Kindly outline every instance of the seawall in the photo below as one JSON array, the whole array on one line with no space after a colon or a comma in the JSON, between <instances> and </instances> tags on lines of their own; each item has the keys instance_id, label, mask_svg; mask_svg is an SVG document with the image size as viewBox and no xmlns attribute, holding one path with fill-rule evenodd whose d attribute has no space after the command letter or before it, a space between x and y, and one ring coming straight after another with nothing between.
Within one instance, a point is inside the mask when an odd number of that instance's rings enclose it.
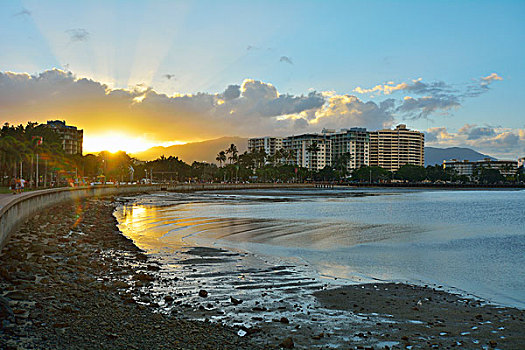
<instances>
[{"instance_id":1,"label":"seawall","mask_svg":"<svg viewBox=\"0 0 525 350\"><path fill-rule=\"evenodd\" d=\"M11 233L18 228L18 226L35 213L44 208L65 201L78 200L89 197L100 197L113 195L130 194L159 191L189 191L248 189L310 187L314 185L302 184L207 184L186 184L164 185L141 185L119 186L99 186L68 188L62 188L48 189L28 192L10 197L5 197L0 203L0 249L3 248Z\"/></svg>"}]
</instances>

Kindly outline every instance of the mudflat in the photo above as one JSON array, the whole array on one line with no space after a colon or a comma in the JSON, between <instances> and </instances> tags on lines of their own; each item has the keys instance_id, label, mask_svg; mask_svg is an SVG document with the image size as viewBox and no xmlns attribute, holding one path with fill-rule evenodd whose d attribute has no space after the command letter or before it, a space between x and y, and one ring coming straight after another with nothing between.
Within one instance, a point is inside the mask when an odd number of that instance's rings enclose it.
<instances>
[{"instance_id":1,"label":"mudflat","mask_svg":"<svg viewBox=\"0 0 525 350\"><path fill-rule=\"evenodd\" d=\"M253 349L259 347L246 338L240 338L233 329L208 322L182 320L170 315L155 313L155 303L142 302L133 289L149 285L154 278L152 274L158 269L132 242L120 234L113 216L114 204L109 200L89 200L82 203L68 203L45 210L31 218L12 236L0 255L0 349L138 349ZM166 295L165 299L169 302L170 296Z\"/></svg>"},{"instance_id":2,"label":"mudflat","mask_svg":"<svg viewBox=\"0 0 525 350\"><path fill-rule=\"evenodd\" d=\"M460 348L471 349L484 348L519 349L525 347L525 321L525 311L514 308L499 307L476 300L429 287L392 283L380 283L376 284L353 285L320 291L314 293L323 307L336 310L344 310L350 313L365 316L368 321L375 321L370 328L352 335L363 345L396 343L396 348Z\"/></svg>"},{"instance_id":3,"label":"mudflat","mask_svg":"<svg viewBox=\"0 0 525 350\"><path fill-rule=\"evenodd\" d=\"M44 349L210 349L309 348L378 349L455 348L474 349L485 348L516 349L525 348L524 310L499 307L434 288L392 283L353 285L335 288L313 281L300 280L294 266L275 266L258 274L268 279L266 285L248 286L231 285L231 296L223 301L211 285L186 293L192 275L201 280L203 267L234 259L235 265L242 261L241 253L209 247L192 247L184 253L189 256L178 270L170 272L178 276L166 276L160 263L140 250L118 230L113 213L115 205L112 199L93 199L78 203L67 203L43 211L31 218L13 235L0 255L0 349ZM238 291L256 287L255 299L238 299ZM272 275L294 278L293 283L273 283ZM206 319L220 320L218 316L236 326L230 327ZM304 287L288 289L282 293L274 291L288 288L294 283ZM307 293L307 298L296 299L293 293ZM154 289L165 284L161 294ZM227 275L228 271L217 271L219 275ZM297 300L312 300L304 305ZM240 271L229 271L235 275Z\"/></svg>"}]
</instances>

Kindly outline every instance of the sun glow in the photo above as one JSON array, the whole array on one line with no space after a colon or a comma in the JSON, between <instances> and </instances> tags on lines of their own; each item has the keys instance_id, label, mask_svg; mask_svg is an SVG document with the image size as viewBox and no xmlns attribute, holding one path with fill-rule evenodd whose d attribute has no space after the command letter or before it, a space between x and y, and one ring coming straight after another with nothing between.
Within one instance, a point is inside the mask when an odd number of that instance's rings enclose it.
<instances>
[{"instance_id":1,"label":"sun glow","mask_svg":"<svg viewBox=\"0 0 525 350\"><path fill-rule=\"evenodd\" d=\"M104 150L114 153L120 151L124 151L128 153L134 153L144 151L152 147L159 146L168 146L181 144L185 144L186 142L177 141L163 142L149 140L143 137L137 137L119 133L108 133L92 136L85 136L83 142L84 153L105 151Z\"/></svg>"}]
</instances>

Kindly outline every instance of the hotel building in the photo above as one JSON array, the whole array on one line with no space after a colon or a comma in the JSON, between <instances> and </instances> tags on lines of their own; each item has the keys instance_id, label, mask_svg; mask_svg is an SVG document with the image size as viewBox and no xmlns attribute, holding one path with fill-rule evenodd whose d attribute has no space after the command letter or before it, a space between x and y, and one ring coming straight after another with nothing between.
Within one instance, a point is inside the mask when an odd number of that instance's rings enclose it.
<instances>
[{"instance_id":1,"label":"hotel building","mask_svg":"<svg viewBox=\"0 0 525 350\"><path fill-rule=\"evenodd\" d=\"M382 130L369 132L364 128L354 128L337 130L331 129L323 129L321 133L314 133L297 135L281 138L273 137L253 138L248 140L248 147L251 152L263 150L269 155L274 155L281 147L292 156L282 161L312 170L320 170L327 166L336 166L341 159L346 160L346 170L351 171L364 166L379 166L392 171L396 171L404 164L424 165L424 133L407 129L402 123L393 130Z\"/></svg>"},{"instance_id":2,"label":"hotel building","mask_svg":"<svg viewBox=\"0 0 525 350\"><path fill-rule=\"evenodd\" d=\"M462 160L462 161L454 159L443 162L443 169L453 169L457 175L462 175L467 176L470 180L474 180L474 179L482 169L497 169L504 177L517 175L518 169L518 162L510 160L495 160L488 158L481 161L474 161Z\"/></svg>"},{"instance_id":3,"label":"hotel building","mask_svg":"<svg viewBox=\"0 0 525 350\"><path fill-rule=\"evenodd\" d=\"M287 137L282 139L283 149L291 153L293 157L287 162L312 170L320 170L327 166L331 166L331 142L329 136L326 134L305 134L301 135Z\"/></svg>"},{"instance_id":4,"label":"hotel building","mask_svg":"<svg viewBox=\"0 0 525 350\"><path fill-rule=\"evenodd\" d=\"M399 124L394 130L386 129L375 131L369 133L370 139L370 155L369 166L378 166L391 171L396 171L403 165L408 164L424 166L424 134L418 131L407 129L405 124Z\"/></svg>"},{"instance_id":5,"label":"hotel building","mask_svg":"<svg viewBox=\"0 0 525 350\"><path fill-rule=\"evenodd\" d=\"M62 148L66 154L78 154L82 155L83 149L83 130L78 130L77 127L73 126L66 125L65 121L56 120L54 121L47 121L46 126L54 130L59 136L62 141Z\"/></svg>"},{"instance_id":6,"label":"hotel building","mask_svg":"<svg viewBox=\"0 0 525 350\"><path fill-rule=\"evenodd\" d=\"M275 155L276 151L283 147L282 142L282 138L277 137L273 137L265 136L267 137L255 138L250 138L248 141L248 150L251 152L258 152L263 151L269 156Z\"/></svg>"},{"instance_id":7,"label":"hotel building","mask_svg":"<svg viewBox=\"0 0 525 350\"><path fill-rule=\"evenodd\" d=\"M360 168L360 167L369 165L369 148L370 142L369 134L366 130L366 128L353 128L349 129L343 129L339 132L334 132L330 134L330 139L332 144L331 151L332 164L334 165L338 158L347 154L348 158L346 166L347 170L350 171Z\"/></svg>"}]
</instances>

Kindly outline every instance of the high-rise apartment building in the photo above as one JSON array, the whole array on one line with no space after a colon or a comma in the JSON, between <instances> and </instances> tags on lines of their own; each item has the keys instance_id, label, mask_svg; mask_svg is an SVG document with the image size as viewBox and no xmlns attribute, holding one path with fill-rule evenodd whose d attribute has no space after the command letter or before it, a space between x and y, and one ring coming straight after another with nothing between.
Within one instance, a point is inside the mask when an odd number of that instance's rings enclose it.
<instances>
[{"instance_id":1,"label":"high-rise apartment building","mask_svg":"<svg viewBox=\"0 0 525 350\"><path fill-rule=\"evenodd\" d=\"M346 163L346 170L351 171L360 168L360 167L369 165L369 135L366 128L352 128L350 129L342 129L338 132L334 132L330 134L331 146L331 151L332 165L338 162L339 159L343 159Z\"/></svg>"},{"instance_id":2,"label":"high-rise apartment building","mask_svg":"<svg viewBox=\"0 0 525 350\"><path fill-rule=\"evenodd\" d=\"M300 135L287 137L282 140L284 150L292 154L291 158L287 160L287 162L312 170L320 170L327 166L331 165L331 142L329 136L326 134L304 134Z\"/></svg>"},{"instance_id":3,"label":"high-rise apartment building","mask_svg":"<svg viewBox=\"0 0 525 350\"><path fill-rule=\"evenodd\" d=\"M250 138L248 141L248 150L251 152L258 152L263 151L269 156L275 155L276 151L283 147L282 142L282 138L277 137L273 137L265 136L267 137L255 138Z\"/></svg>"},{"instance_id":4,"label":"high-rise apartment building","mask_svg":"<svg viewBox=\"0 0 525 350\"><path fill-rule=\"evenodd\" d=\"M483 169L494 169L499 171L501 175L506 177L511 176L515 176L518 172L519 164L517 161L509 160L495 160L487 157L486 159L479 161L457 160L455 159L444 161L443 166L444 169L452 169L458 175L462 175L466 176L471 180L475 179Z\"/></svg>"},{"instance_id":5,"label":"high-rise apartment building","mask_svg":"<svg viewBox=\"0 0 525 350\"><path fill-rule=\"evenodd\" d=\"M391 171L395 171L405 164L424 166L424 134L418 131L407 129L405 124L400 124L394 130L386 129L370 132L370 166L378 166Z\"/></svg>"},{"instance_id":6,"label":"high-rise apartment building","mask_svg":"<svg viewBox=\"0 0 525 350\"><path fill-rule=\"evenodd\" d=\"M60 137L62 141L62 148L66 154L78 154L82 155L83 149L83 130L78 130L77 127L73 126L66 125L65 121L55 120L53 121L47 121L47 126L55 131Z\"/></svg>"},{"instance_id":7,"label":"high-rise apartment building","mask_svg":"<svg viewBox=\"0 0 525 350\"><path fill-rule=\"evenodd\" d=\"M346 170L351 171L366 166L379 166L388 170L395 171L405 164L424 165L424 134L418 131L406 129L406 125L400 124L393 130L388 129L369 132L364 128L358 128L342 129L338 131L331 129L323 129L321 133L316 133L297 135L281 138L271 137L255 138L249 139L248 146L250 151L263 150L270 155L274 155L276 151L282 147L290 155L282 161L312 170L320 170L327 166L339 166L342 162L346 163Z\"/></svg>"}]
</instances>

